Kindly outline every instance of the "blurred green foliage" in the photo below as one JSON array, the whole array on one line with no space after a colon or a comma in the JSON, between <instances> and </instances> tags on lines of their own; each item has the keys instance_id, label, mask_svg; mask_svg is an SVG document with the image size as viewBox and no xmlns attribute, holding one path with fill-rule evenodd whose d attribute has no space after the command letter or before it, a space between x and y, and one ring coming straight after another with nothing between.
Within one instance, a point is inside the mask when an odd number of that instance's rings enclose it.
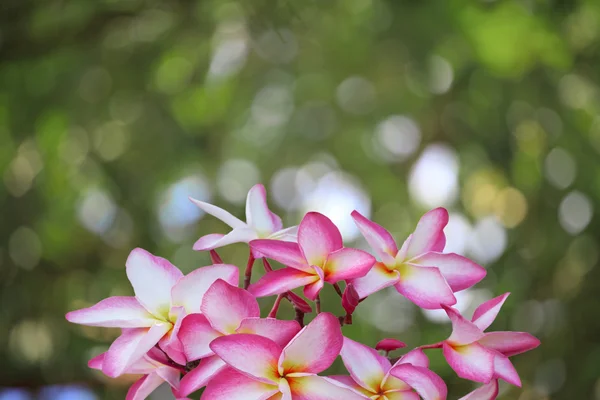
<instances>
[{"instance_id":1,"label":"blurred green foliage","mask_svg":"<svg viewBox=\"0 0 600 400\"><path fill-rule=\"evenodd\" d=\"M85 367L89 357L105 349L118 332L66 324L64 313L112 295L131 293L123 268L127 253L137 245L170 259L185 272L210 263L208 255L190 250L199 235L226 229L214 218L197 216L186 202L187 195L203 196L243 217L243 193L258 180L268 185L271 203L290 225L298 222L302 211L327 203L329 213L348 212L349 197L370 210L372 217L402 239L428 207L444 204L453 212L464 252L485 264L490 272L475 294L513 293L492 329L528 330L542 339L541 348L514 359L525 388L504 388L503 399L600 399L600 269L598 265L600 226L600 128L599 65L600 4L597 0L445 1L353 0L335 1L115 0L3 0L0 6L0 312L0 386L36 389L53 384L82 383L93 388L102 399L122 399L130 377L110 380ZM450 327L432 322L407 304L389 305L391 295L375 299L391 309L372 303L345 333L373 346L383 336L395 336L412 346L445 339ZM438 355L432 352L432 366L448 381L452 400L465 394L473 385L459 380ZM322 174L341 170L343 179L359 192L346 193L326 179L323 187L344 196L331 200L323 189L310 196ZM246 254L243 245L222 250L223 259L243 266ZM325 309L334 309L335 293L326 292ZM387 316L387 327L376 321Z\"/></svg>"}]
</instances>

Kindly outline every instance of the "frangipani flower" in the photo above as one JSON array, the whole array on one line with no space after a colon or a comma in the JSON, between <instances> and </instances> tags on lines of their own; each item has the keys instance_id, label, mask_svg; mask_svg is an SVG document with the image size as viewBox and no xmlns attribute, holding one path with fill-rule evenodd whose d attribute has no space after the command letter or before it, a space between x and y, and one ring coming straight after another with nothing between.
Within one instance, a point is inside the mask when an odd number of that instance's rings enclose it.
<instances>
[{"instance_id":1,"label":"frangipani flower","mask_svg":"<svg viewBox=\"0 0 600 400\"><path fill-rule=\"evenodd\" d=\"M387 358L380 355L374 349L344 337L344 343L340 354L345 365L351 376L337 376L331 377L363 394L365 399L376 400L419 400L419 395L425 400L445 400L447 395L446 385L440 377L428 369L429 361L420 348L409 352L393 365Z\"/></svg>"},{"instance_id":2,"label":"frangipani flower","mask_svg":"<svg viewBox=\"0 0 600 400\"><path fill-rule=\"evenodd\" d=\"M188 395L204 386L209 380L223 369L227 365L210 349L210 343L216 338L232 334L241 333L255 334L269 338L280 346L285 346L301 329L299 324L295 321L278 320L271 318L261 320L259 306L255 298L245 290L233 286L219 279L208 290L204 295L201 310L202 314L191 314L185 317L181 325L178 335L188 362L203 359L200 365L185 375L181 382L180 394Z\"/></svg>"},{"instance_id":3,"label":"frangipani flower","mask_svg":"<svg viewBox=\"0 0 600 400\"><path fill-rule=\"evenodd\" d=\"M246 206L246 222L242 221L225 210L205 202L190 198L190 200L205 212L219 219L231 227L232 231L227 234L209 234L202 237L194 244L193 249L199 251L210 250L225 246L229 244L242 242L247 243L252 240L261 238L265 238L289 241L296 241L297 226L283 229L281 218L269 210L266 199L266 192L265 187L261 184L257 184L251 188L247 195ZM255 254L256 259L261 255Z\"/></svg>"},{"instance_id":4,"label":"frangipani flower","mask_svg":"<svg viewBox=\"0 0 600 400\"><path fill-rule=\"evenodd\" d=\"M439 309L441 304L452 305L457 303L453 293L470 287L481 280L487 274L484 268L464 257L453 253L442 253L446 240L443 230L448 222L448 212L442 208L437 208L425 214L420 220L414 232L407 239L399 250L391 234L381 226L369 220L356 211L352 213L354 220L364 237L380 259L366 276L352 281L361 299L388 286L394 285L398 292L419 306L426 309Z\"/></svg>"},{"instance_id":5,"label":"frangipani flower","mask_svg":"<svg viewBox=\"0 0 600 400\"><path fill-rule=\"evenodd\" d=\"M495 319L509 293L506 293L482 304L475 310L472 321L468 321L455 309L443 306L451 321L453 329L451 336L442 343L443 353L448 363L460 377L478 382L488 383L493 379L501 378L509 383L521 387L521 382L519 376L508 357L522 353L535 348L540 344L539 340L528 333L522 332L499 332L483 333Z\"/></svg>"},{"instance_id":6,"label":"frangipani flower","mask_svg":"<svg viewBox=\"0 0 600 400\"><path fill-rule=\"evenodd\" d=\"M317 375L331 365L340 352L343 339L338 319L330 313L321 313L308 325L304 328L283 348L273 341L262 336L247 334L236 334L217 338L210 345L211 349L231 367L223 371L210 381L203 394L203 400L336 400L364 400L363 396L334 381Z\"/></svg>"},{"instance_id":7,"label":"frangipani flower","mask_svg":"<svg viewBox=\"0 0 600 400\"><path fill-rule=\"evenodd\" d=\"M152 348L148 353L128 367L124 373L129 374L142 374L144 376L137 380L129 389L125 400L141 400L145 399L157 388L165 381L171 386L174 396L179 400L187 400L178 392L180 380L180 371L168 365L168 359L162 351L156 348ZM87 362L90 368L101 370L107 353L103 353Z\"/></svg>"},{"instance_id":8,"label":"frangipani flower","mask_svg":"<svg viewBox=\"0 0 600 400\"><path fill-rule=\"evenodd\" d=\"M476 389L472 392L461 398L458 400L494 400L497 398L499 391L498 380L493 380L489 383L484 385Z\"/></svg>"},{"instance_id":9,"label":"frangipani flower","mask_svg":"<svg viewBox=\"0 0 600 400\"><path fill-rule=\"evenodd\" d=\"M342 280L356 279L365 275L375 263L375 259L369 254L361 250L343 247L342 237L338 229L328 217L316 212L310 212L305 215L298 228L298 243L264 239L254 240L249 243L252 249L287 266L286 268L269 272L257 282L248 288L251 293L258 297L282 293L304 285L304 293L306 297L312 300L316 299L325 282L332 284Z\"/></svg>"},{"instance_id":10,"label":"frangipani flower","mask_svg":"<svg viewBox=\"0 0 600 400\"><path fill-rule=\"evenodd\" d=\"M116 377L123 373L158 343L171 359L181 364L186 362L177 334L184 316L189 313L200 312L203 295L218 278L237 285L240 273L236 266L223 264L209 266L197 269L186 276L166 259L157 257L140 248L131 251L126 263L126 272L135 292L135 297L121 296L106 298L92 307L70 312L65 316L69 322L92 326L125 328L121 336L114 341L103 360L102 370L107 376Z\"/></svg>"}]
</instances>

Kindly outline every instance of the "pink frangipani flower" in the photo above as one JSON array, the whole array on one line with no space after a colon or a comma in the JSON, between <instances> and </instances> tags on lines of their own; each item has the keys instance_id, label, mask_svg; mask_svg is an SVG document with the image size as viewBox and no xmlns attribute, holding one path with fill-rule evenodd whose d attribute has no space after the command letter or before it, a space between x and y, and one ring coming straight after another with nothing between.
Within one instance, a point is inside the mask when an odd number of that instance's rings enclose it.
<instances>
[{"instance_id":1,"label":"pink frangipani flower","mask_svg":"<svg viewBox=\"0 0 600 400\"><path fill-rule=\"evenodd\" d=\"M242 333L255 334L271 339L280 346L284 346L301 330L300 326L296 321L278 320L270 318L261 320L259 306L255 298L245 290L232 286L219 278L208 290L204 296L201 308L202 314L191 314L186 316L181 325L178 335L188 362L203 359L197 367L184 376L181 382L180 394L188 395L204 386L210 379L221 371L227 365L210 349L210 343L217 338L232 334Z\"/></svg>"},{"instance_id":2,"label":"pink frangipani flower","mask_svg":"<svg viewBox=\"0 0 600 400\"><path fill-rule=\"evenodd\" d=\"M342 237L338 229L328 217L316 212L308 212L300 224L298 230L298 243L264 239L250 241L251 248L256 251L287 266L286 268L269 272L247 290L258 297L282 293L304 285L304 295L311 300L316 299L325 282L332 284L342 280L356 279L365 275L375 263L375 259L369 254L361 250L343 247Z\"/></svg>"},{"instance_id":3,"label":"pink frangipani flower","mask_svg":"<svg viewBox=\"0 0 600 400\"><path fill-rule=\"evenodd\" d=\"M335 381L316 375L330 366L339 354L343 339L338 319L330 313L320 313L310 324L305 327L283 348L272 340L259 335L245 334L237 334L220 337L212 341L210 347L218 356L230 366L210 381L203 394L203 400L341 400L364 400L363 396Z\"/></svg>"},{"instance_id":4,"label":"pink frangipani flower","mask_svg":"<svg viewBox=\"0 0 600 400\"><path fill-rule=\"evenodd\" d=\"M521 382L519 376L508 357L528 351L537 347L540 343L538 339L528 333L522 332L499 332L483 333L495 319L509 293L506 293L482 304L475 310L472 321L468 321L456 310L450 307L443 306L452 323L453 330L451 336L441 344L444 356L449 364L460 377L478 382L488 383L493 379L501 378L509 383L521 387Z\"/></svg>"},{"instance_id":5,"label":"pink frangipani flower","mask_svg":"<svg viewBox=\"0 0 600 400\"><path fill-rule=\"evenodd\" d=\"M232 231L227 234L209 234L202 237L194 244L193 249L199 251L216 249L234 243L247 243L254 239L265 238L289 241L296 241L297 226L284 229L280 217L269 210L266 199L266 192L265 187L261 184L257 184L251 188L247 195L246 206L246 222L242 221L225 210L205 202L190 198L192 202L205 212L219 219L231 227ZM255 258L259 258L260 254L254 254Z\"/></svg>"},{"instance_id":6,"label":"pink frangipani flower","mask_svg":"<svg viewBox=\"0 0 600 400\"><path fill-rule=\"evenodd\" d=\"M427 212L420 220L416 228L399 249L390 233L381 226L369 220L356 211L352 213L354 220L364 237L380 259L366 276L352 281L361 298L392 285L404 296L420 307L427 309L439 309L441 304L452 305L457 303L453 293L470 287L481 280L486 274L485 269L465 257L452 253L442 253L446 240L443 230L448 222L448 212L442 207Z\"/></svg>"},{"instance_id":7,"label":"pink frangipani flower","mask_svg":"<svg viewBox=\"0 0 600 400\"><path fill-rule=\"evenodd\" d=\"M186 362L177 334L184 316L189 313L200 312L203 295L216 279L223 279L232 284L237 284L239 277L239 271L237 267L225 264L215 265L199 268L186 276L166 259L157 257L140 248L131 251L126 263L126 272L135 292L135 297L121 296L107 298L91 307L70 312L65 317L70 322L91 326L124 328L122 335L114 341L103 360L102 369L105 374L112 377L118 376L124 372L158 343L161 349L172 359L181 364Z\"/></svg>"},{"instance_id":8,"label":"pink frangipani flower","mask_svg":"<svg viewBox=\"0 0 600 400\"><path fill-rule=\"evenodd\" d=\"M470 393L465 396L460 398L459 400L494 400L497 398L499 391L498 380L493 380L488 383L476 389Z\"/></svg>"},{"instance_id":9,"label":"pink frangipani flower","mask_svg":"<svg viewBox=\"0 0 600 400\"><path fill-rule=\"evenodd\" d=\"M428 369L429 361L421 349L416 349L408 353L392 365L388 359L378 354L376 350L345 337L340 356L351 376L336 376L330 377L363 394L365 399L376 400L417 400L421 397L425 400L445 400L447 395L446 385L440 377Z\"/></svg>"},{"instance_id":10,"label":"pink frangipani flower","mask_svg":"<svg viewBox=\"0 0 600 400\"><path fill-rule=\"evenodd\" d=\"M130 388L126 396L126 400L143 400L164 382L166 382L171 386L174 396L179 400L186 400L179 392L180 374L181 371L168 365L168 359L162 351L154 347L145 355L136 361L123 372L129 374L140 374L144 376L137 380ZM88 361L88 367L95 369L102 370L103 364L107 353L103 353Z\"/></svg>"}]
</instances>

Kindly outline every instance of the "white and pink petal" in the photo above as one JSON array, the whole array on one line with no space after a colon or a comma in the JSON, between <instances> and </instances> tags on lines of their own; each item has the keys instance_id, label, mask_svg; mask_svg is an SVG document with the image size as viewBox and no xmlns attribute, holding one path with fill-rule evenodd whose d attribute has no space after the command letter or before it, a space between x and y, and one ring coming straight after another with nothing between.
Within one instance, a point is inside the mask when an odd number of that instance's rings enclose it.
<instances>
[{"instance_id":1,"label":"white and pink petal","mask_svg":"<svg viewBox=\"0 0 600 400\"><path fill-rule=\"evenodd\" d=\"M135 297L119 296L107 298L88 308L73 311L66 314L66 319L70 322L84 325L104 327L131 328L150 327L156 322L156 318L152 315L139 303Z\"/></svg>"},{"instance_id":2,"label":"white and pink petal","mask_svg":"<svg viewBox=\"0 0 600 400\"><path fill-rule=\"evenodd\" d=\"M423 267L415 265L404 264L400 274L400 279L395 285L398 292L420 307L427 309L437 309L442 308L442 305L452 305L456 303L456 300L451 289L437 268L433 267Z\"/></svg>"},{"instance_id":3,"label":"white and pink petal","mask_svg":"<svg viewBox=\"0 0 600 400\"><path fill-rule=\"evenodd\" d=\"M298 243L309 265L316 265L322 267L327 259L328 255L333 252L342 248L343 244L341 233L332 221L324 215L316 212L309 212L304 217L299 226L298 233Z\"/></svg>"}]
</instances>

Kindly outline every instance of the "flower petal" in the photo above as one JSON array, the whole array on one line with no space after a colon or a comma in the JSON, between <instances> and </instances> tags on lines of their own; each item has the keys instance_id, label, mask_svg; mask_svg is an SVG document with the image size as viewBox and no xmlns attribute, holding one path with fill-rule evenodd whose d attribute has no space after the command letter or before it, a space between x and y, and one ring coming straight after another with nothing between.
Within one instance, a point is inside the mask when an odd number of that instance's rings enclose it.
<instances>
[{"instance_id":1,"label":"flower petal","mask_svg":"<svg viewBox=\"0 0 600 400\"><path fill-rule=\"evenodd\" d=\"M246 333L259 335L270 339L283 348L301 329L301 328L297 321L279 320L272 318L260 319L262 318L244 318L235 333Z\"/></svg>"},{"instance_id":2,"label":"flower petal","mask_svg":"<svg viewBox=\"0 0 600 400\"><path fill-rule=\"evenodd\" d=\"M145 355L151 348L155 346L162 337L171 329L172 325L168 323L158 323L148 329L146 328L140 328L124 329L122 335L115 340L106 353L102 366L103 373L111 377L116 377L126 372L129 367Z\"/></svg>"},{"instance_id":3,"label":"flower petal","mask_svg":"<svg viewBox=\"0 0 600 400\"><path fill-rule=\"evenodd\" d=\"M435 251L440 252L444 250L446 240L443 230L447 224L449 218L447 210L443 208L436 208L426 213L419 221L410 241L406 254L407 260L430 251Z\"/></svg>"},{"instance_id":4,"label":"flower petal","mask_svg":"<svg viewBox=\"0 0 600 400\"><path fill-rule=\"evenodd\" d=\"M210 250L226 246L227 245L235 243L247 243L252 240L257 239L258 235L255 231L249 228L236 228L226 234L210 234L203 236L194 243L193 250L202 251Z\"/></svg>"},{"instance_id":5,"label":"flower petal","mask_svg":"<svg viewBox=\"0 0 600 400\"><path fill-rule=\"evenodd\" d=\"M291 291L290 290L287 294L289 300L293 305L296 308L305 313L310 313L312 312L312 308L303 298Z\"/></svg>"},{"instance_id":6,"label":"flower petal","mask_svg":"<svg viewBox=\"0 0 600 400\"><path fill-rule=\"evenodd\" d=\"M382 289L395 284L399 281L400 277L399 272L395 270L389 270L383 263L377 262L369 272L365 276L351 281L354 286L361 299L366 297Z\"/></svg>"},{"instance_id":7,"label":"flower petal","mask_svg":"<svg viewBox=\"0 0 600 400\"><path fill-rule=\"evenodd\" d=\"M172 328L159 342L159 346L170 359L181 365L185 365L187 361L182 344L178 337L178 334L186 311L181 306L172 307L170 314L170 320L176 320Z\"/></svg>"},{"instance_id":8,"label":"flower petal","mask_svg":"<svg viewBox=\"0 0 600 400\"><path fill-rule=\"evenodd\" d=\"M182 344L184 353L188 361L194 361L213 354L209 346L212 340L223 335L213 328L207 318L201 314L189 314L182 321L178 336Z\"/></svg>"},{"instance_id":9,"label":"flower petal","mask_svg":"<svg viewBox=\"0 0 600 400\"><path fill-rule=\"evenodd\" d=\"M340 354L344 364L352 377L356 382L364 388L374 393L380 392L380 387L385 375L391 366L390 362L384 357L378 354L376 350L347 338L344 336L343 345Z\"/></svg>"},{"instance_id":10,"label":"flower petal","mask_svg":"<svg viewBox=\"0 0 600 400\"><path fill-rule=\"evenodd\" d=\"M287 379L291 390L293 400L366 400L366 397L358 393L338 382L314 375L290 378Z\"/></svg>"},{"instance_id":11,"label":"flower petal","mask_svg":"<svg viewBox=\"0 0 600 400\"><path fill-rule=\"evenodd\" d=\"M262 382L251 378L231 368L228 368L218 373L208 384L202 395L202 400L265 400L279 392L278 386Z\"/></svg>"},{"instance_id":12,"label":"flower petal","mask_svg":"<svg viewBox=\"0 0 600 400\"><path fill-rule=\"evenodd\" d=\"M161 385L164 381L157 373L152 373L143 377L138 380L131 386L126 395L126 400L143 400L147 398L151 393Z\"/></svg>"},{"instance_id":13,"label":"flower petal","mask_svg":"<svg viewBox=\"0 0 600 400\"><path fill-rule=\"evenodd\" d=\"M351 376L345 375L336 375L334 376L327 376L327 378L330 382L332 380L340 383L344 386L353 389L353 390L365 395L368 398L374 394L373 392L364 388L357 383Z\"/></svg>"},{"instance_id":14,"label":"flower petal","mask_svg":"<svg viewBox=\"0 0 600 400\"><path fill-rule=\"evenodd\" d=\"M390 373L397 378L411 386L424 400L445 400L447 396L447 388L445 383L437 374L426 368L415 366L411 364L401 364L401 365L393 367Z\"/></svg>"},{"instance_id":15,"label":"flower petal","mask_svg":"<svg viewBox=\"0 0 600 400\"><path fill-rule=\"evenodd\" d=\"M286 228L275 232L268 236L268 239L273 239L282 241L286 241L297 242L297 238L298 226L291 226L293 227Z\"/></svg>"},{"instance_id":16,"label":"flower petal","mask_svg":"<svg viewBox=\"0 0 600 400\"><path fill-rule=\"evenodd\" d=\"M509 292L504 294L483 303L476 309L473 315L472 322L479 327L482 331L488 328L492 324L500 310L505 301L510 294Z\"/></svg>"},{"instance_id":17,"label":"flower petal","mask_svg":"<svg viewBox=\"0 0 600 400\"><path fill-rule=\"evenodd\" d=\"M66 314L66 319L70 322L84 325L106 327L130 328L151 327L157 320L139 303L135 297L123 296L115 296L103 300L91 307L73 311Z\"/></svg>"},{"instance_id":18,"label":"flower petal","mask_svg":"<svg viewBox=\"0 0 600 400\"><path fill-rule=\"evenodd\" d=\"M397 365L404 364L408 363L420 367L429 368L429 360L421 348L417 348L410 351L400 358Z\"/></svg>"},{"instance_id":19,"label":"flower petal","mask_svg":"<svg viewBox=\"0 0 600 400\"><path fill-rule=\"evenodd\" d=\"M443 354L451 368L456 372L460 378L472 380L478 382L487 383L493 378L494 370L494 362L495 354L491 351L476 343L471 344L464 346L460 346L455 348L444 342L443 347Z\"/></svg>"},{"instance_id":20,"label":"flower petal","mask_svg":"<svg viewBox=\"0 0 600 400\"><path fill-rule=\"evenodd\" d=\"M445 306L443 307L451 321L453 329L451 335L447 340L448 343L455 345L464 345L469 344L483 338L485 334L474 324L466 319L456 310L450 307Z\"/></svg>"},{"instance_id":21,"label":"flower petal","mask_svg":"<svg viewBox=\"0 0 600 400\"><path fill-rule=\"evenodd\" d=\"M383 263L390 265L394 265L394 258L398 252L398 249L395 241L390 233L386 229L365 217L355 210L350 214L361 233Z\"/></svg>"},{"instance_id":22,"label":"flower petal","mask_svg":"<svg viewBox=\"0 0 600 400\"><path fill-rule=\"evenodd\" d=\"M281 229L282 225L281 218L269 210L267 203L265 187L261 184L256 184L248 192L246 203L246 216L247 224L254 228L254 230L262 234L270 234Z\"/></svg>"},{"instance_id":23,"label":"flower petal","mask_svg":"<svg viewBox=\"0 0 600 400\"><path fill-rule=\"evenodd\" d=\"M404 264L400 276L399 282L395 284L396 290L420 307L427 309L439 309L443 305L452 305L457 302L450 288L438 269L434 267L423 267L415 265Z\"/></svg>"},{"instance_id":24,"label":"flower petal","mask_svg":"<svg viewBox=\"0 0 600 400\"><path fill-rule=\"evenodd\" d=\"M375 258L371 255L361 250L350 248L343 248L329 254L324 268L325 276L325 281L332 284L342 280L356 279L366 275L376 262Z\"/></svg>"},{"instance_id":25,"label":"flower petal","mask_svg":"<svg viewBox=\"0 0 600 400\"><path fill-rule=\"evenodd\" d=\"M317 266L313 266L314 272L315 270L317 278L319 279L314 282L306 285L303 290L303 295L310 300L315 301L324 285L324 273L321 268Z\"/></svg>"},{"instance_id":26,"label":"flower petal","mask_svg":"<svg viewBox=\"0 0 600 400\"><path fill-rule=\"evenodd\" d=\"M307 261L311 265L323 266L329 254L342 248L343 244L341 233L332 221L322 214L315 212L309 212L304 217L299 225L298 234L298 243Z\"/></svg>"},{"instance_id":27,"label":"flower petal","mask_svg":"<svg viewBox=\"0 0 600 400\"><path fill-rule=\"evenodd\" d=\"M183 276L182 272L165 259L154 255L140 248L136 248L130 254L126 262L126 271L128 278L132 285L137 299L149 312L158 317L159 316L166 319L171 306L171 289Z\"/></svg>"},{"instance_id":28,"label":"flower petal","mask_svg":"<svg viewBox=\"0 0 600 400\"><path fill-rule=\"evenodd\" d=\"M356 308L360 302L360 298L357 292L352 283L348 283L346 286L342 295L342 306L348 315L353 314Z\"/></svg>"},{"instance_id":29,"label":"flower petal","mask_svg":"<svg viewBox=\"0 0 600 400\"><path fill-rule=\"evenodd\" d=\"M102 370L102 365L106 353L102 353L95 357L94 357L88 361L88 367L94 369L98 370Z\"/></svg>"},{"instance_id":30,"label":"flower petal","mask_svg":"<svg viewBox=\"0 0 600 400\"><path fill-rule=\"evenodd\" d=\"M214 353L230 366L247 375L255 379L266 383L278 385L279 379L279 375L277 372L277 361L281 353L281 347L271 340L262 336L251 334L232 334L234 335L223 336L212 341L210 346Z\"/></svg>"},{"instance_id":31,"label":"flower petal","mask_svg":"<svg viewBox=\"0 0 600 400\"><path fill-rule=\"evenodd\" d=\"M244 318L260 316L260 309L255 297L247 291L231 285L219 278L207 291L203 298L201 310L214 328L223 333L234 333Z\"/></svg>"},{"instance_id":32,"label":"flower petal","mask_svg":"<svg viewBox=\"0 0 600 400\"><path fill-rule=\"evenodd\" d=\"M190 197L189 199L197 206L206 213L211 215L215 217L228 225L233 229L240 228L244 228L248 225L227 211L221 208L208 203L197 200Z\"/></svg>"},{"instance_id":33,"label":"flower petal","mask_svg":"<svg viewBox=\"0 0 600 400\"><path fill-rule=\"evenodd\" d=\"M493 380L489 383L484 385L478 388L460 399L458 400L494 400L497 398L499 391L498 380Z\"/></svg>"},{"instance_id":34,"label":"flower petal","mask_svg":"<svg viewBox=\"0 0 600 400\"><path fill-rule=\"evenodd\" d=\"M178 390L180 385L180 377L181 373L177 369L167 366L163 366L156 369L155 373L158 375L174 389Z\"/></svg>"},{"instance_id":35,"label":"flower petal","mask_svg":"<svg viewBox=\"0 0 600 400\"><path fill-rule=\"evenodd\" d=\"M283 350L279 359L279 371L281 374L286 373L301 372L306 373L319 373L326 369L330 366L340 353L343 343L343 337L338 319L332 313L320 313L305 327L293 338Z\"/></svg>"},{"instance_id":36,"label":"flower petal","mask_svg":"<svg viewBox=\"0 0 600 400\"><path fill-rule=\"evenodd\" d=\"M237 286L239 279L239 270L237 266L226 264L214 264L216 265L207 266L196 269L181 279L173 288L171 293L173 305L184 307L187 313L199 313L201 308L202 300L206 292L216 280L221 279L232 285Z\"/></svg>"},{"instance_id":37,"label":"flower petal","mask_svg":"<svg viewBox=\"0 0 600 400\"><path fill-rule=\"evenodd\" d=\"M277 261L285 265L302 271L309 272L311 271L310 267L307 263L297 243L267 239L258 239L256 240L252 240L249 244L253 251L257 251L266 257Z\"/></svg>"},{"instance_id":38,"label":"flower petal","mask_svg":"<svg viewBox=\"0 0 600 400\"><path fill-rule=\"evenodd\" d=\"M508 357L516 355L534 349L540 345L540 340L526 332L521 332L501 331L499 332L492 332L485 334L485 336L479 340L480 344L486 347L497 351Z\"/></svg>"},{"instance_id":39,"label":"flower petal","mask_svg":"<svg viewBox=\"0 0 600 400\"><path fill-rule=\"evenodd\" d=\"M182 396L187 396L192 393L207 385L210 381L212 379L224 370L228 368L227 364L221 360L218 356L215 355L202 359L199 365L188 373L181 379L179 387L179 394Z\"/></svg>"},{"instance_id":40,"label":"flower petal","mask_svg":"<svg viewBox=\"0 0 600 400\"><path fill-rule=\"evenodd\" d=\"M319 279L318 275L307 273L294 268L283 268L283 269L271 271L267 273L255 283L249 286L248 291L254 296L259 297L270 296L270 295L283 293L296 288L307 285L316 281Z\"/></svg>"},{"instance_id":41,"label":"flower petal","mask_svg":"<svg viewBox=\"0 0 600 400\"><path fill-rule=\"evenodd\" d=\"M455 292L469 288L483 279L487 272L484 268L467 258L454 253L448 253L446 254L434 252L428 252L411 260L412 263L424 266L437 267L451 288Z\"/></svg>"},{"instance_id":42,"label":"flower petal","mask_svg":"<svg viewBox=\"0 0 600 400\"><path fill-rule=\"evenodd\" d=\"M502 379L511 384L516 386L521 387L521 381L519 376L516 370L510 360L506 357L498 353L494 357L494 378L498 378Z\"/></svg>"},{"instance_id":43,"label":"flower petal","mask_svg":"<svg viewBox=\"0 0 600 400\"><path fill-rule=\"evenodd\" d=\"M389 400L420 400L421 398L418 394L412 391L396 391L394 392L387 392L385 393L385 397Z\"/></svg>"}]
</instances>

